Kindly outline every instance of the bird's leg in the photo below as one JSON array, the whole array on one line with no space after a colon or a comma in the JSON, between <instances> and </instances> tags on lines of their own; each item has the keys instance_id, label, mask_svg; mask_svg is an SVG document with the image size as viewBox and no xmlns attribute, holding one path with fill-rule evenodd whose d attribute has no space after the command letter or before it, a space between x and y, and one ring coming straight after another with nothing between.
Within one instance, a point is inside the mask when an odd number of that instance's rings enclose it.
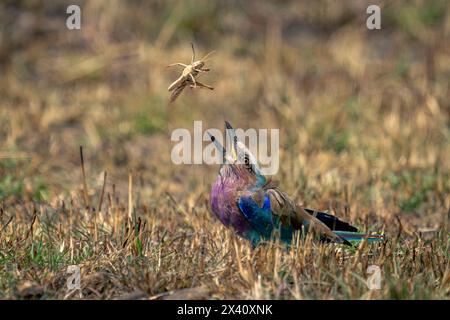
<instances>
[{"instance_id":1,"label":"bird's leg","mask_svg":"<svg viewBox=\"0 0 450 320\"><path fill-rule=\"evenodd\" d=\"M174 63L169 65L166 67L178 66L187 67L187 65L182 63Z\"/></svg>"}]
</instances>

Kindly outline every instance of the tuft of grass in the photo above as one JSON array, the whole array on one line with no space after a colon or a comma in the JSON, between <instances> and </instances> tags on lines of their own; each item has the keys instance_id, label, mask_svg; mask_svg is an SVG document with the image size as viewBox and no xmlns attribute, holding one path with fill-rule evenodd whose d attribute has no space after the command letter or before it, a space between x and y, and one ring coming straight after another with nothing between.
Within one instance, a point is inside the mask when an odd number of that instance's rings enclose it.
<instances>
[{"instance_id":1,"label":"tuft of grass","mask_svg":"<svg viewBox=\"0 0 450 320\"><path fill-rule=\"evenodd\" d=\"M20 196L23 194L24 188L24 184L22 179L16 179L16 177L12 175L8 174L4 176L3 176L1 180L0 181L0 199L3 199L14 196Z\"/></svg>"},{"instance_id":2,"label":"tuft of grass","mask_svg":"<svg viewBox=\"0 0 450 320\"><path fill-rule=\"evenodd\" d=\"M407 212L417 211L427 199L429 194L436 188L439 180L439 174L433 171L413 170L404 170L398 173L392 172L388 172L383 178L384 181L388 182L392 189L397 191L399 200L398 204L400 209ZM447 190L449 187L447 182L443 187ZM443 180L447 179L448 175L444 174Z\"/></svg>"}]
</instances>

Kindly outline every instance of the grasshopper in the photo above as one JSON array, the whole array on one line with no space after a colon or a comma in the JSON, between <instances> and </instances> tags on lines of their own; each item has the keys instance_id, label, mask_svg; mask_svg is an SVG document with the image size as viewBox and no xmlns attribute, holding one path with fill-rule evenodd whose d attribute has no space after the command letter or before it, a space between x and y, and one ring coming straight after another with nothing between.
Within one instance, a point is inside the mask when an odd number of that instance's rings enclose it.
<instances>
[{"instance_id":1,"label":"grasshopper","mask_svg":"<svg viewBox=\"0 0 450 320\"><path fill-rule=\"evenodd\" d=\"M170 102L173 102L179 95L188 84L192 88L200 87L204 87L213 90L214 88L210 86L198 82L195 78L199 73L204 73L210 71L210 69L204 67L206 60L214 51L211 52L204 56L202 59L195 61L195 52L194 45L191 43L193 54L191 60L191 64L187 65L182 63L174 63L167 66L167 67L176 66L180 66L184 67L183 71L180 77L176 80L168 87L168 91L173 91L170 98Z\"/></svg>"},{"instance_id":2,"label":"grasshopper","mask_svg":"<svg viewBox=\"0 0 450 320\"><path fill-rule=\"evenodd\" d=\"M189 85L192 88L198 87L202 87L207 88L211 90L214 90L214 88L208 85L201 83L197 81L195 85L194 84L190 78L188 78L188 79L179 84L177 87L172 88L172 93L169 100L170 103L174 102L184 89L185 87Z\"/></svg>"}]
</instances>

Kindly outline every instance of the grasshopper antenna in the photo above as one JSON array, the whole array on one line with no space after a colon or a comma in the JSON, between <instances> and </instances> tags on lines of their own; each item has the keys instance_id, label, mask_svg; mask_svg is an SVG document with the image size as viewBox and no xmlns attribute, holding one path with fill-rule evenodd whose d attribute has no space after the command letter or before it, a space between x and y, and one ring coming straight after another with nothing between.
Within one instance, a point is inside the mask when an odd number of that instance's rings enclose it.
<instances>
[{"instance_id":1,"label":"grasshopper antenna","mask_svg":"<svg viewBox=\"0 0 450 320\"><path fill-rule=\"evenodd\" d=\"M215 54L215 50L214 50L210 52L204 56L201 60L201 61L206 62L209 56L210 57L214 52Z\"/></svg>"},{"instance_id":2,"label":"grasshopper antenna","mask_svg":"<svg viewBox=\"0 0 450 320\"><path fill-rule=\"evenodd\" d=\"M192 65L195 59L195 51L194 47L193 42L190 42L191 44L193 55L192 56L191 63Z\"/></svg>"}]
</instances>

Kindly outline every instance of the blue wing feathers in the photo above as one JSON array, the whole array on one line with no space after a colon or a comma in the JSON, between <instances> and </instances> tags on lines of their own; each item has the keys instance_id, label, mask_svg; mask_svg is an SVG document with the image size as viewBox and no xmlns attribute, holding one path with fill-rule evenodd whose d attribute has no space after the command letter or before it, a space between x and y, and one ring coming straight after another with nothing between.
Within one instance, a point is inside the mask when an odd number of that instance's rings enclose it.
<instances>
[{"instance_id":1,"label":"blue wing feathers","mask_svg":"<svg viewBox=\"0 0 450 320\"><path fill-rule=\"evenodd\" d=\"M238 205L242 213L245 217L250 223L252 227L265 237L270 237L273 229L273 224L272 215L270 209L270 200L267 196L264 200L263 207L259 207L259 205L250 197L240 197L238 201Z\"/></svg>"},{"instance_id":2,"label":"blue wing feathers","mask_svg":"<svg viewBox=\"0 0 450 320\"><path fill-rule=\"evenodd\" d=\"M261 207L251 196L241 196L238 200L238 206L241 212L250 224L253 230L249 230L250 234L257 233L261 239L270 240L277 232L281 241L290 244L295 230L290 226L284 226L281 221L279 216L272 214L270 200L269 196L266 195ZM357 229L349 224L340 220L336 217L323 212L314 211L310 209L305 209L308 213L315 216L331 229L349 245L348 241L361 241L365 238L368 242L381 241L385 238L381 235L368 235L360 233L356 233ZM307 227L307 223L304 225ZM322 240L326 240L324 237Z\"/></svg>"},{"instance_id":3,"label":"blue wing feathers","mask_svg":"<svg viewBox=\"0 0 450 320\"><path fill-rule=\"evenodd\" d=\"M246 197L240 197L238 201L238 205L242 213L250 223L252 227L260 233L264 238L268 239L272 237L274 231L279 230L280 239L285 242L290 243L293 235L293 228L282 226L280 219L272 214L270 203L270 198L266 194L262 207L259 207L258 203L250 196Z\"/></svg>"}]
</instances>

